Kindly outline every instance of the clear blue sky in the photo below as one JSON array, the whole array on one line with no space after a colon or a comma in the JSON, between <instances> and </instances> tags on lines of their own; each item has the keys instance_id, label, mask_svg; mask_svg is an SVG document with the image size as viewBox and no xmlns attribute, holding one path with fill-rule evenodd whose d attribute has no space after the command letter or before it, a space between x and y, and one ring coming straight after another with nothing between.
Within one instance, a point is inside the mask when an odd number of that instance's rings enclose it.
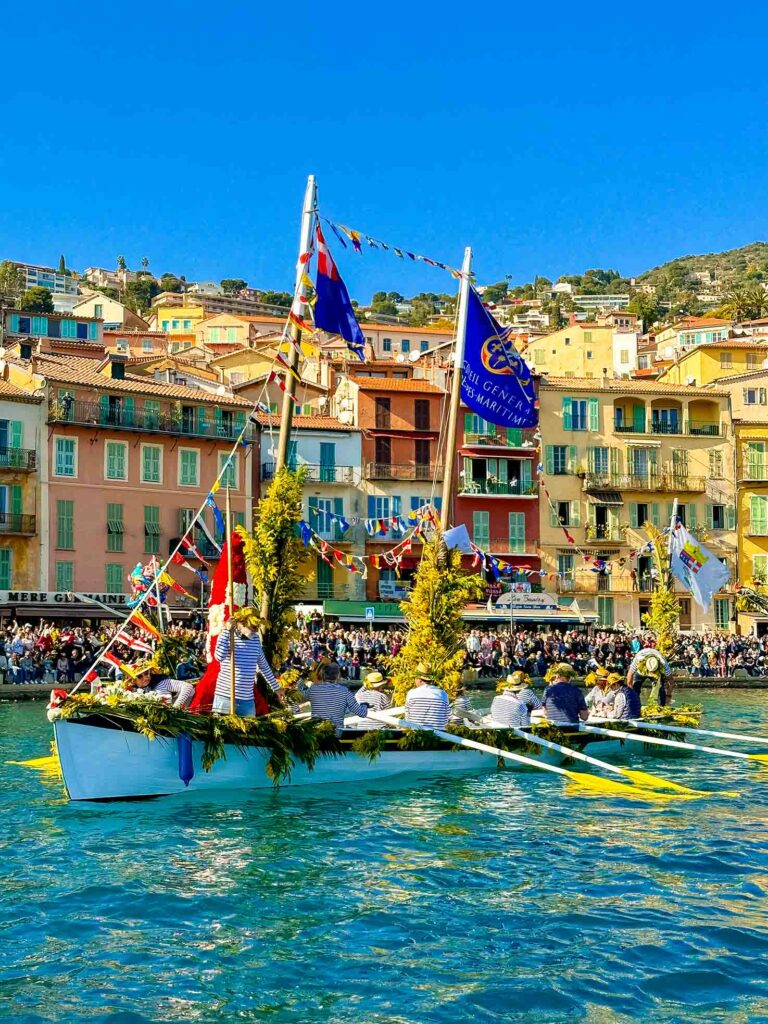
<instances>
[{"instance_id":1,"label":"clear blue sky","mask_svg":"<svg viewBox=\"0 0 768 1024\"><path fill-rule=\"evenodd\" d=\"M766 76L761 72L768 29L763 5L731 9L710 3L589 6L568 4L518 5L287 3L96 5L80 14L74 6L40 0L32 9L14 3L3 14L2 154L0 158L0 257L52 264L63 250L71 267L112 266L119 253L134 267L145 254L155 272L185 273L189 280L242 276L256 287L291 288L305 175L317 174L323 213L383 239L458 264L465 244L474 246L478 278L486 283L510 273L516 282L601 266L630 275L677 255L718 250L768 238ZM361 259L335 250L353 295L366 300L374 289L451 290L454 283L442 273L367 251Z\"/></svg>"}]
</instances>

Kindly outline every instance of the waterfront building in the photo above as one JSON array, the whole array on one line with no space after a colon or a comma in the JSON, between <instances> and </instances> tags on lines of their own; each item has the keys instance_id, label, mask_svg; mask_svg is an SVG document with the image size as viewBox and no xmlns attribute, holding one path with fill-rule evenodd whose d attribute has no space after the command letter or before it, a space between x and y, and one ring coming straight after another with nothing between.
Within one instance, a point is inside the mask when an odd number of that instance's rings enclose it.
<instances>
[{"instance_id":1,"label":"waterfront building","mask_svg":"<svg viewBox=\"0 0 768 1024\"><path fill-rule=\"evenodd\" d=\"M535 570L540 568L539 543L539 487L537 430L498 427L485 421L477 414L462 406L459 421L459 454L460 464L453 519L456 524L465 524L473 542L485 552L490 552L513 565ZM516 582L528 583L530 577L519 571L512 579ZM540 583L538 575L533 582Z\"/></svg>"},{"instance_id":2,"label":"waterfront building","mask_svg":"<svg viewBox=\"0 0 768 1024\"><path fill-rule=\"evenodd\" d=\"M11 381L24 391L42 396L38 479L40 528L39 590L44 591L76 591L125 594L129 571L136 563L166 557L187 529L222 466L251 409L251 403L237 397L153 380L126 372L126 358L115 354L100 358L23 351L9 355L8 369ZM249 523L255 489L251 462L238 451L229 477L233 511L238 522ZM215 551L199 528L194 539L207 558L215 559ZM211 532L216 532L212 513L206 509L205 518ZM194 593L195 579L178 580Z\"/></svg>"},{"instance_id":3,"label":"waterfront building","mask_svg":"<svg viewBox=\"0 0 768 1024\"><path fill-rule=\"evenodd\" d=\"M636 369L640 330L636 316L628 313L612 313L591 322L574 322L545 336L532 339L523 351L527 363L535 372L587 378L600 378L605 373L619 376L628 375Z\"/></svg>"},{"instance_id":4,"label":"waterfront building","mask_svg":"<svg viewBox=\"0 0 768 1024\"><path fill-rule=\"evenodd\" d=\"M73 315L102 320L104 332L120 329L138 330L149 331L146 321L120 301L98 292L94 292L80 298L75 303L73 307Z\"/></svg>"},{"instance_id":5,"label":"waterfront building","mask_svg":"<svg viewBox=\"0 0 768 1024\"><path fill-rule=\"evenodd\" d=\"M443 466L438 457L438 443L446 412L444 407L445 391L429 381L394 376L397 364L380 364L380 368L367 367L365 371L382 376L345 375L340 378L333 401L333 410L340 420L359 427L362 432L362 463L363 517L384 521L386 530L369 533L365 540L365 554L380 555L395 547L403 533L391 523L392 517L402 517L407 523L410 512L432 502L441 489ZM405 555L398 572L394 566L370 565L366 585L366 597L395 599L405 594L417 564L417 558Z\"/></svg>"},{"instance_id":6,"label":"waterfront building","mask_svg":"<svg viewBox=\"0 0 768 1024\"><path fill-rule=\"evenodd\" d=\"M543 444L541 459L551 503L542 495L540 518L542 567L552 576L545 585L559 596L560 603L599 613L600 622L607 626L621 622L640 627L653 587L652 555L642 551L649 539L642 526L647 521L661 528L669 524L675 497L682 522L730 566L733 580L736 572L734 438L727 391L714 388L696 391L654 381L605 378L599 381L551 376L541 379L539 393ZM728 628L730 605L727 592L717 596L708 616L680 588L681 628Z\"/></svg>"},{"instance_id":7,"label":"waterfront building","mask_svg":"<svg viewBox=\"0 0 768 1024\"><path fill-rule=\"evenodd\" d=\"M678 352L677 358L660 375L659 380L666 383L687 386L701 387L726 376L761 370L768 359L768 341L762 342L739 338L729 338L697 345L685 351Z\"/></svg>"},{"instance_id":8,"label":"waterfront building","mask_svg":"<svg viewBox=\"0 0 768 1024\"><path fill-rule=\"evenodd\" d=\"M331 416L315 414L311 416L293 416L287 463L292 469L304 467L305 473L303 516L320 538L345 555L362 555L366 553L366 531L360 519L366 515L365 497L361 489L361 430ZM319 608L325 600L360 601L365 600L365 583L362 572L351 573L332 555L329 563L313 552L302 569L308 578L301 602L317 603ZM280 416L258 415L261 426L260 456L261 464L261 496L263 497L275 474ZM350 528L344 531L340 519L343 515Z\"/></svg>"},{"instance_id":9,"label":"waterfront building","mask_svg":"<svg viewBox=\"0 0 768 1024\"><path fill-rule=\"evenodd\" d=\"M1 332L0 342L6 346L18 342L32 342L39 347L40 343L44 343L44 347L61 349L104 351L103 324L99 319L71 314L54 313L50 314L37 314L15 309L4 309L0 312Z\"/></svg>"},{"instance_id":10,"label":"waterfront building","mask_svg":"<svg viewBox=\"0 0 768 1024\"><path fill-rule=\"evenodd\" d=\"M40 536L38 513L38 454L41 442L40 396L29 393L6 380L0 379L0 590L25 589L36 589L39 575L39 558Z\"/></svg>"},{"instance_id":11,"label":"waterfront building","mask_svg":"<svg viewBox=\"0 0 768 1024\"><path fill-rule=\"evenodd\" d=\"M674 359L683 349L728 340L732 335L732 321L711 317L696 317L688 316L656 332L657 353L661 359Z\"/></svg>"}]
</instances>

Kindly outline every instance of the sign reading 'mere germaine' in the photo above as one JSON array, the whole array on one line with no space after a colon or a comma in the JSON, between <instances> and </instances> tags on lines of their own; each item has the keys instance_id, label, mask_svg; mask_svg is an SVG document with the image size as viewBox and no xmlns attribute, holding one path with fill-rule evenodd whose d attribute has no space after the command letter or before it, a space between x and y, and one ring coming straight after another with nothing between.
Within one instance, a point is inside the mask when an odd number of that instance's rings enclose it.
<instances>
[{"instance_id":1,"label":"sign reading 'mere germaine'","mask_svg":"<svg viewBox=\"0 0 768 1024\"><path fill-rule=\"evenodd\" d=\"M100 593L86 593L76 595L66 592L45 592L0 590L0 606L10 604L18 605L29 604L35 605L44 604L57 605L71 603L82 603L79 596L97 601L108 606L122 607L126 605L127 599L126 594Z\"/></svg>"}]
</instances>

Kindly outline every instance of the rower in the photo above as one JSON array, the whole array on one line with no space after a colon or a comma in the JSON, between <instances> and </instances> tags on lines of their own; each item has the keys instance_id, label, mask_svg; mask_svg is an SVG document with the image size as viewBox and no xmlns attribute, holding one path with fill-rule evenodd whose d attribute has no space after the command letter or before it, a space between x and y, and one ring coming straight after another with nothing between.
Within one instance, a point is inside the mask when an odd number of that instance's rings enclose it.
<instances>
[{"instance_id":1,"label":"rower","mask_svg":"<svg viewBox=\"0 0 768 1024\"><path fill-rule=\"evenodd\" d=\"M635 654L628 671L626 681L627 685L635 690L639 697L643 684L646 680L652 684L651 696L658 698L652 702L662 707L671 702L672 694L672 688L671 669L668 661L655 647L646 646Z\"/></svg>"},{"instance_id":2,"label":"rower","mask_svg":"<svg viewBox=\"0 0 768 1024\"><path fill-rule=\"evenodd\" d=\"M258 669L282 703L283 693L264 654L259 634L244 622L237 622L234 632L235 709L231 709L231 687L232 669L230 657L231 646L230 631L228 625L221 633L216 643L214 658L220 665L213 702L213 711L227 714L232 713L245 717L254 717L256 712L254 693L254 683Z\"/></svg>"},{"instance_id":3,"label":"rower","mask_svg":"<svg viewBox=\"0 0 768 1024\"><path fill-rule=\"evenodd\" d=\"M641 718L641 704L640 697L635 689L627 685L623 677L617 673L612 673L608 678L608 685L615 693L613 705L610 715L613 720L628 720Z\"/></svg>"},{"instance_id":4,"label":"rower","mask_svg":"<svg viewBox=\"0 0 768 1024\"><path fill-rule=\"evenodd\" d=\"M407 694L405 708L405 719L423 725L433 728L442 729L447 725L450 715L450 707L447 693L435 683L427 665L423 663L419 663L416 668L414 684Z\"/></svg>"},{"instance_id":5,"label":"rower","mask_svg":"<svg viewBox=\"0 0 768 1024\"><path fill-rule=\"evenodd\" d=\"M610 673L602 666L598 666L593 672L586 676L585 682L590 688L586 694L585 701L588 709L599 716L606 715L615 695L610 695L607 683Z\"/></svg>"},{"instance_id":6,"label":"rower","mask_svg":"<svg viewBox=\"0 0 768 1024\"><path fill-rule=\"evenodd\" d=\"M576 673L568 663L559 663L553 669L550 683L545 690L543 696L543 703L549 723L559 725L577 725L580 720L585 721L589 714L583 692L573 683Z\"/></svg>"},{"instance_id":7,"label":"rower","mask_svg":"<svg viewBox=\"0 0 768 1024\"><path fill-rule=\"evenodd\" d=\"M464 686L460 685L457 689L455 697L450 706L450 722L456 724L470 725L479 724L483 717L475 710Z\"/></svg>"},{"instance_id":8,"label":"rower","mask_svg":"<svg viewBox=\"0 0 768 1024\"><path fill-rule=\"evenodd\" d=\"M341 735L346 715L366 718L368 714L368 705L357 701L348 688L339 682L340 672L337 662L328 662L323 666L322 681L314 683L309 691L309 700L311 708L311 718L318 720L327 720L334 724L337 736Z\"/></svg>"},{"instance_id":9,"label":"rower","mask_svg":"<svg viewBox=\"0 0 768 1024\"><path fill-rule=\"evenodd\" d=\"M127 673L131 675L130 688L137 688L146 692L151 692L161 694L170 694L173 698L173 707L184 708L188 707L194 695L194 686L182 680L167 678L161 678L156 681L153 680L152 663L147 661L125 666Z\"/></svg>"},{"instance_id":10,"label":"rower","mask_svg":"<svg viewBox=\"0 0 768 1024\"><path fill-rule=\"evenodd\" d=\"M360 704L364 704L373 711L383 711L391 706L391 696L385 691L389 683L382 673L378 671L367 672L363 685L355 694L356 701ZM368 717L355 717L345 722L346 728L364 729L364 730L385 728L383 724Z\"/></svg>"},{"instance_id":11,"label":"rower","mask_svg":"<svg viewBox=\"0 0 768 1024\"><path fill-rule=\"evenodd\" d=\"M498 689L500 690L494 698L490 707L491 726L518 727L530 725L530 712L532 708L541 708L542 704L538 698L528 686L528 677L521 671L517 671L508 676L505 680L499 683Z\"/></svg>"}]
</instances>

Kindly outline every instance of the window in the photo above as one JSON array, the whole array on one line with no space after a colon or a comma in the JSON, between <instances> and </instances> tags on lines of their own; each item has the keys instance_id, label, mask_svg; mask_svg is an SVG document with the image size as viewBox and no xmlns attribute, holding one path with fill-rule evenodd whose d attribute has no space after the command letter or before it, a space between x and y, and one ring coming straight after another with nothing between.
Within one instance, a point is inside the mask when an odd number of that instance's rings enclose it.
<instances>
[{"instance_id":1,"label":"window","mask_svg":"<svg viewBox=\"0 0 768 1024\"><path fill-rule=\"evenodd\" d=\"M547 445L546 448L545 468L548 475L563 475L573 471L576 460L576 447L564 445Z\"/></svg>"},{"instance_id":2,"label":"window","mask_svg":"<svg viewBox=\"0 0 768 1024\"><path fill-rule=\"evenodd\" d=\"M430 429L430 403L428 399L415 399L415 429L427 431Z\"/></svg>"},{"instance_id":3,"label":"window","mask_svg":"<svg viewBox=\"0 0 768 1024\"><path fill-rule=\"evenodd\" d=\"M109 594L119 594L123 592L123 568L122 564L114 563L107 563L105 566L105 592Z\"/></svg>"},{"instance_id":4,"label":"window","mask_svg":"<svg viewBox=\"0 0 768 1024\"><path fill-rule=\"evenodd\" d=\"M493 434L496 428L481 417L474 413L466 413L464 417L464 428L465 434L476 435L488 435Z\"/></svg>"},{"instance_id":5,"label":"window","mask_svg":"<svg viewBox=\"0 0 768 1024\"><path fill-rule=\"evenodd\" d=\"M562 526L570 526L570 501L557 501L555 504L555 515L556 523Z\"/></svg>"},{"instance_id":6,"label":"window","mask_svg":"<svg viewBox=\"0 0 768 1024\"><path fill-rule=\"evenodd\" d=\"M574 556L571 554L561 554L563 553L557 555L557 567L558 575L562 578L573 580L574 570Z\"/></svg>"},{"instance_id":7,"label":"window","mask_svg":"<svg viewBox=\"0 0 768 1024\"><path fill-rule=\"evenodd\" d=\"M424 352L428 351L429 346L429 342L426 340L421 340L420 343L420 352Z\"/></svg>"},{"instance_id":8,"label":"window","mask_svg":"<svg viewBox=\"0 0 768 1024\"><path fill-rule=\"evenodd\" d=\"M591 360L593 358L593 354L592 350L587 350L586 353L586 358L587 360Z\"/></svg>"},{"instance_id":9,"label":"window","mask_svg":"<svg viewBox=\"0 0 768 1024\"><path fill-rule=\"evenodd\" d=\"M411 344L409 339L401 339L401 353L409 353L411 349Z\"/></svg>"},{"instance_id":10,"label":"window","mask_svg":"<svg viewBox=\"0 0 768 1024\"><path fill-rule=\"evenodd\" d=\"M55 566L55 590L58 592L64 592L68 593L74 590L74 563L71 561L56 561Z\"/></svg>"},{"instance_id":11,"label":"window","mask_svg":"<svg viewBox=\"0 0 768 1024\"><path fill-rule=\"evenodd\" d=\"M597 398L583 399L579 400L565 397L562 400L562 407L563 429L577 431L599 431L599 402Z\"/></svg>"},{"instance_id":12,"label":"window","mask_svg":"<svg viewBox=\"0 0 768 1024\"><path fill-rule=\"evenodd\" d=\"M380 472L387 467L391 466L392 454L391 439L388 437L375 437L375 462Z\"/></svg>"},{"instance_id":13,"label":"window","mask_svg":"<svg viewBox=\"0 0 768 1024\"><path fill-rule=\"evenodd\" d=\"M392 342L391 338L383 338L382 343L382 348L384 352L392 352Z\"/></svg>"},{"instance_id":14,"label":"window","mask_svg":"<svg viewBox=\"0 0 768 1024\"><path fill-rule=\"evenodd\" d=\"M173 330L178 330L179 328L179 320L177 319L172 319L171 324L172 331Z\"/></svg>"},{"instance_id":15,"label":"window","mask_svg":"<svg viewBox=\"0 0 768 1024\"><path fill-rule=\"evenodd\" d=\"M750 496L750 519L749 532L753 535L764 536L768 535L768 496L756 495Z\"/></svg>"},{"instance_id":16,"label":"window","mask_svg":"<svg viewBox=\"0 0 768 1024\"><path fill-rule=\"evenodd\" d=\"M150 444L142 444L141 449L141 483L162 483L162 446Z\"/></svg>"},{"instance_id":17,"label":"window","mask_svg":"<svg viewBox=\"0 0 768 1024\"><path fill-rule=\"evenodd\" d=\"M591 344L592 340L592 330L585 330L583 336L584 344Z\"/></svg>"},{"instance_id":18,"label":"window","mask_svg":"<svg viewBox=\"0 0 768 1024\"><path fill-rule=\"evenodd\" d=\"M180 486L190 486L195 487L199 486L199 452L197 449L179 448L179 472L178 477Z\"/></svg>"},{"instance_id":19,"label":"window","mask_svg":"<svg viewBox=\"0 0 768 1024\"><path fill-rule=\"evenodd\" d=\"M87 340L89 333L89 324L82 322L77 322L76 327L76 336L78 340Z\"/></svg>"},{"instance_id":20,"label":"window","mask_svg":"<svg viewBox=\"0 0 768 1024\"><path fill-rule=\"evenodd\" d=\"M123 547L124 524L123 521L123 505L120 503L107 503L107 550L111 552L123 552Z\"/></svg>"},{"instance_id":21,"label":"window","mask_svg":"<svg viewBox=\"0 0 768 1024\"><path fill-rule=\"evenodd\" d=\"M565 346L570 346L571 342L571 341L570 337L565 337L564 342Z\"/></svg>"},{"instance_id":22,"label":"window","mask_svg":"<svg viewBox=\"0 0 768 1024\"><path fill-rule=\"evenodd\" d=\"M723 479L723 453L721 449L713 449L708 452L709 460L709 477L712 479Z\"/></svg>"},{"instance_id":23,"label":"window","mask_svg":"<svg viewBox=\"0 0 768 1024\"><path fill-rule=\"evenodd\" d=\"M226 338L227 342L237 342L237 329L233 327L228 327L226 330Z\"/></svg>"},{"instance_id":24,"label":"window","mask_svg":"<svg viewBox=\"0 0 768 1024\"><path fill-rule=\"evenodd\" d=\"M720 630L728 630L730 617L730 601L726 598L716 598L714 601L714 616L716 628Z\"/></svg>"},{"instance_id":25,"label":"window","mask_svg":"<svg viewBox=\"0 0 768 1024\"><path fill-rule=\"evenodd\" d=\"M588 450L588 459L589 471L597 475L609 475L609 449L606 447L593 447Z\"/></svg>"},{"instance_id":26,"label":"window","mask_svg":"<svg viewBox=\"0 0 768 1024\"><path fill-rule=\"evenodd\" d=\"M238 455L234 454L230 458L226 452L220 452L218 456L218 466L219 472L223 472L221 479L221 488L224 489L228 487L234 490L238 488ZM228 457L231 460L227 463Z\"/></svg>"},{"instance_id":27,"label":"window","mask_svg":"<svg viewBox=\"0 0 768 1024\"><path fill-rule=\"evenodd\" d=\"M768 389L764 388L745 388L743 391L743 400L745 405L764 405L768 404Z\"/></svg>"},{"instance_id":28,"label":"window","mask_svg":"<svg viewBox=\"0 0 768 1024\"><path fill-rule=\"evenodd\" d=\"M645 502L631 502L629 505L629 515L630 527L637 529L641 529L645 523L651 521L651 517L649 513L649 504Z\"/></svg>"},{"instance_id":29,"label":"window","mask_svg":"<svg viewBox=\"0 0 768 1024\"><path fill-rule=\"evenodd\" d=\"M183 322L183 327L185 331L190 330L192 326L192 321L186 318Z\"/></svg>"},{"instance_id":30,"label":"window","mask_svg":"<svg viewBox=\"0 0 768 1024\"><path fill-rule=\"evenodd\" d=\"M160 548L160 506L146 505L144 508L144 552L148 554L159 554Z\"/></svg>"},{"instance_id":31,"label":"window","mask_svg":"<svg viewBox=\"0 0 768 1024\"><path fill-rule=\"evenodd\" d=\"M62 477L76 477L77 473L77 440L72 438L56 437L55 444L54 475Z\"/></svg>"},{"instance_id":32,"label":"window","mask_svg":"<svg viewBox=\"0 0 768 1024\"><path fill-rule=\"evenodd\" d=\"M12 573L11 568L12 564L11 557L11 549L4 548L0 550L0 589L10 590L12 586Z\"/></svg>"},{"instance_id":33,"label":"window","mask_svg":"<svg viewBox=\"0 0 768 1024\"><path fill-rule=\"evenodd\" d=\"M98 319L103 317L103 304L97 302L94 306L94 317Z\"/></svg>"},{"instance_id":34,"label":"window","mask_svg":"<svg viewBox=\"0 0 768 1024\"><path fill-rule=\"evenodd\" d=\"M56 549L74 549L74 501L70 499L58 499L56 505Z\"/></svg>"},{"instance_id":35,"label":"window","mask_svg":"<svg viewBox=\"0 0 768 1024\"><path fill-rule=\"evenodd\" d=\"M510 553L519 554L525 553L526 548L525 525L525 513L521 512L509 512L509 549Z\"/></svg>"},{"instance_id":36,"label":"window","mask_svg":"<svg viewBox=\"0 0 768 1024\"><path fill-rule=\"evenodd\" d=\"M535 350L533 354L534 358L534 365L540 365L544 363L545 359L545 352L542 350Z\"/></svg>"},{"instance_id":37,"label":"window","mask_svg":"<svg viewBox=\"0 0 768 1024\"><path fill-rule=\"evenodd\" d=\"M162 331L167 332L169 327L169 321L167 320L162 320L161 323L161 327Z\"/></svg>"},{"instance_id":38,"label":"window","mask_svg":"<svg viewBox=\"0 0 768 1024\"><path fill-rule=\"evenodd\" d=\"M145 426L149 429L158 429L160 421L160 403L156 400L145 400L144 408L145 412Z\"/></svg>"},{"instance_id":39,"label":"window","mask_svg":"<svg viewBox=\"0 0 768 1024\"><path fill-rule=\"evenodd\" d=\"M153 353L153 340L150 338L143 338L142 341L142 349L143 353Z\"/></svg>"},{"instance_id":40,"label":"window","mask_svg":"<svg viewBox=\"0 0 768 1024\"><path fill-rule=\"evenodd\" d=\"M473 511L472 537L473 541L478 547L486 548L490 545L489 532L489 511Z\"/></svg>"},{"instance_id":41,"label":"window","mask_svg":"<svg viewBox=\"0 0 768 1024\"><path fill-rule=\"evenodd\" d=\"M733 364L733 358L731 353L725 352L720 352L720 365L721 369L726 368L732 368Z\"/></svg>"},{"instance_id":42,"label":"window","mask_svg":"<svg viewBox=\"0 0 768 1024\"><path fill-rule=\"evenodd\" d=\"M107 441L105 448L105 478L111 480L127 480L127 461L128 457L127 448L127 443L123 442Z\"/></svg>"},{"instance_id":43,"label":"window","mask_svg":"<svg viewBox=\"0 0 768 1024\"><path fill-rule=\"evenodd\" d=\"M708 507L710 522L707 524L709 528L717 530L722 530L726 528L726 506L722 504L714 504Z\"/></svg>"},{"instance_id":44,"label":"window","mask_svg":"<svg viewBox=\"0 0 768 1024\"><path fill-rule=\"evenodd\" d=\"M629 356L629 350L620 350L620 365L628 365L630 361Z\"/></svg>"},{"instance_id":45,"label":"window","mask_svg":"<svg viewBox=\"0 0 768 1024\"><path fill-rule=\"evenodd\" d=\"M614 626L614 597L598 596L597 603L597 609L601 626Z\"/></svg>"},{"instance_id":46,"label":"window","mask_svg":"<svg viewBox=\"0 0 768 1024\"><path fill-rule=\"evenodd\" d=\"M387 397L377 397L375 400L375 424L376 428L390 428L391 422L391 400Z\"/></svg>"},{"instance_id":47,"label":"window","mask_svg":"<svg viewBox=\"0 0 768 1024\"><path fill-rule=\"evenodd\" d=\"M431 452L431 443L429 439L415 439L414 458L417 478L423 479L431 475L429 471Z\"/></svg>"},{"instance_id":48,"label":"window","mask_svg":"<svg viewBox=\"0 0 768 1024\"><path fill-rule=\"evenodd\" d=\"M746 353L746 369L759 369L759 359L757 354L753 353Z\"/></svg>"}]
</instances>

